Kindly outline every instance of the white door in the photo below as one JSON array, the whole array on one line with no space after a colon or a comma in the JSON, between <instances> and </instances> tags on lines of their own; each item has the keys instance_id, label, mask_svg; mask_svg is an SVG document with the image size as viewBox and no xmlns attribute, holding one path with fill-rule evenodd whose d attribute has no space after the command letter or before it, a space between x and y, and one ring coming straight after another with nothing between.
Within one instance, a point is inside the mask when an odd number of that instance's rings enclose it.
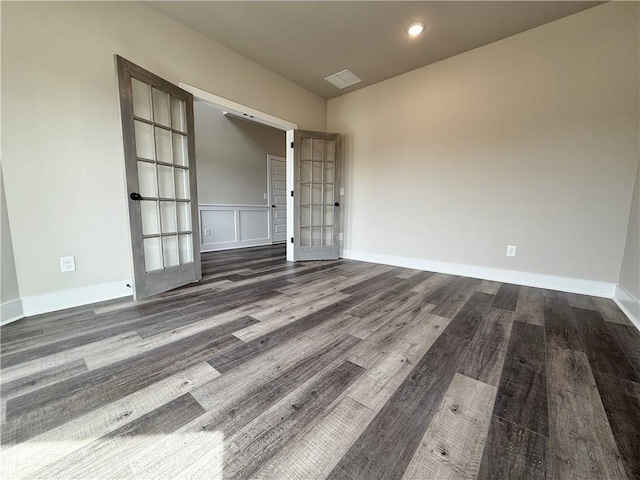
<instances>
[{"instance_id":1,"label":"white door","mask_svg":"<svg viewBox=\"0 0 640 480\"><path fill-rule=\"evenodd\" d=\"M198 222L192 220L197 218L197 203L193 114L193 95L121 57L116 56L123 137L134 278L134 294L136 301L201 279Z\"/></svg>"},{"instance_id":2,"label":"white door","mask_svg":"<svg viewBox=\"0 0 640 480\"><path fill-rule=\"evenodd\" d=\"M286 242L286 160L280 157L269 155L268 167L270 170L270 181L271 223L272 243Z\"/></svg>"},{"instance_id":3,"label":"white door","mask_svg":"<svg viewBox=\"0 0 640 480\"><path fill-rule=\"evenodd\" d=\"M341 164L341 136L337 134L321 132L295 130L293 147L294 153L294 236L292 240L294 248L294 260L320 260L337 259L339 255L339 240L340 210L339 195Z\"/></svg>"}]
</instances>

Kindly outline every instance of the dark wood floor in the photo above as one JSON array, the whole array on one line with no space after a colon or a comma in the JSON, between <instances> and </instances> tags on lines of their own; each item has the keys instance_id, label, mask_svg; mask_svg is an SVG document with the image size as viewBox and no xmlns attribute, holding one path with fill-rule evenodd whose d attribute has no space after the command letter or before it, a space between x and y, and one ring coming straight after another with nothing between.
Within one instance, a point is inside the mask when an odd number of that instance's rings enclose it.
<instances>
[{"instance_id":1,"label":"dark wood floor","mask_svg":"<svg viewBox=\"0 0 640 480\"><path fill-rule=\"evenodd\" d=\"M25 319L1 328L2 478L169 478L351 479L609 479L640 478L640 335L611 300L351 261L285 263L283 246L203 254L204 281L139 304L124 300Z\"/></svg>"}]
</instances>

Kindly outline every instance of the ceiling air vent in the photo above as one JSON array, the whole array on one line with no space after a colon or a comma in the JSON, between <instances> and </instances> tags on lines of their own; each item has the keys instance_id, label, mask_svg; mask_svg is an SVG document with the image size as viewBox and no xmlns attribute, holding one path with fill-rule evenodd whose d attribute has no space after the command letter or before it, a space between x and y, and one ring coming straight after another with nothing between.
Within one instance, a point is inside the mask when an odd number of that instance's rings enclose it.
<instances>
[{"instance_id":1,"label":"ceiling air vent","mask_svg":"<svg viewBox=\"0 0 640 480\"><path fill-rule=\"evenodd\" d=\"M339 89L343 89L358 83L362 81L362 80L350 71L345 69L345 70L339 72L329 76L324 79Z\"/></svg>"}]
</instances>

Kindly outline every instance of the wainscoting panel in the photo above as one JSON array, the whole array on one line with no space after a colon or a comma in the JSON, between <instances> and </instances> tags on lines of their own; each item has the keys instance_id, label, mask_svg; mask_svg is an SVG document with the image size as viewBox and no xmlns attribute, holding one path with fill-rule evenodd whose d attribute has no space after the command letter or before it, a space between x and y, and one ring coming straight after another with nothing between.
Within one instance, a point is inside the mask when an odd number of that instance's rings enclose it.
<instances>
[{"instance_id":1,"label":"wainscoting panel","mask_svg":"<svg viewBox=\"0 0 640 480\"><path fill-rule=\"evenodd\" d=\"M210 235L204 236L202 244L207 240L213 244L233 243L237 241L236 228L236 212L232 210L203 210L201 213L201 233L205 227L210 231Z\"/></svg>"},{"instance_id":2,"label":"wainscoting panel","mask_svg":"<svg viewBox=\"0 0 640 480\"><path fill-rule=\"evenodd\" d=\"M271 244L271 239L269 225L271 212L269 206L235 205L210 205L200 204L199 209L199 217L201 237L201 250L202 252Z\"/></svg>"},{"instance_id":3,"label":"wainscoting panel","mask_svg":"<svg viewBox=\"0 0 640 480\"><path fill-rule=\"evenodd\" d=\"M269 230L268 211L260 210L238 210L239 220L239 235L240 241L251 241L258 240L262 241L269 240Z\"/></svg>"}]
</instances>

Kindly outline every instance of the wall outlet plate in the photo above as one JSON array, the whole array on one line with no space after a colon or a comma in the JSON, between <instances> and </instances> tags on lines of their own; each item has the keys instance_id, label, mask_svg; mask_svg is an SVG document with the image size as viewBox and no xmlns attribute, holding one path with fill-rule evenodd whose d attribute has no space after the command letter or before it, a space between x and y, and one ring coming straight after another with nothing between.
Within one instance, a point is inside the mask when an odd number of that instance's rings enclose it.
<instances>
[{"instance_id":1,"label":"wall outlet plate","mask_svg":"<svg viewBox=\"0 0 640 480\"><path fill-rule=\"evenodd\" d=\"M61 272L71 272L76 270L75 261L75 260L74 256L67 256L65 257L60 257L60 260Z\"/></svg>"},{"instance_id":2,"label":"wall outlet plate","mask_svg":"<svg viewBox=\"0 0 640 480\"><path fill-rule=\"evenodd\" d=\"M506 256L511 257L515 257L517 248L515 245L507 245L506 254Z\"/></svg>"}]
</instances>

